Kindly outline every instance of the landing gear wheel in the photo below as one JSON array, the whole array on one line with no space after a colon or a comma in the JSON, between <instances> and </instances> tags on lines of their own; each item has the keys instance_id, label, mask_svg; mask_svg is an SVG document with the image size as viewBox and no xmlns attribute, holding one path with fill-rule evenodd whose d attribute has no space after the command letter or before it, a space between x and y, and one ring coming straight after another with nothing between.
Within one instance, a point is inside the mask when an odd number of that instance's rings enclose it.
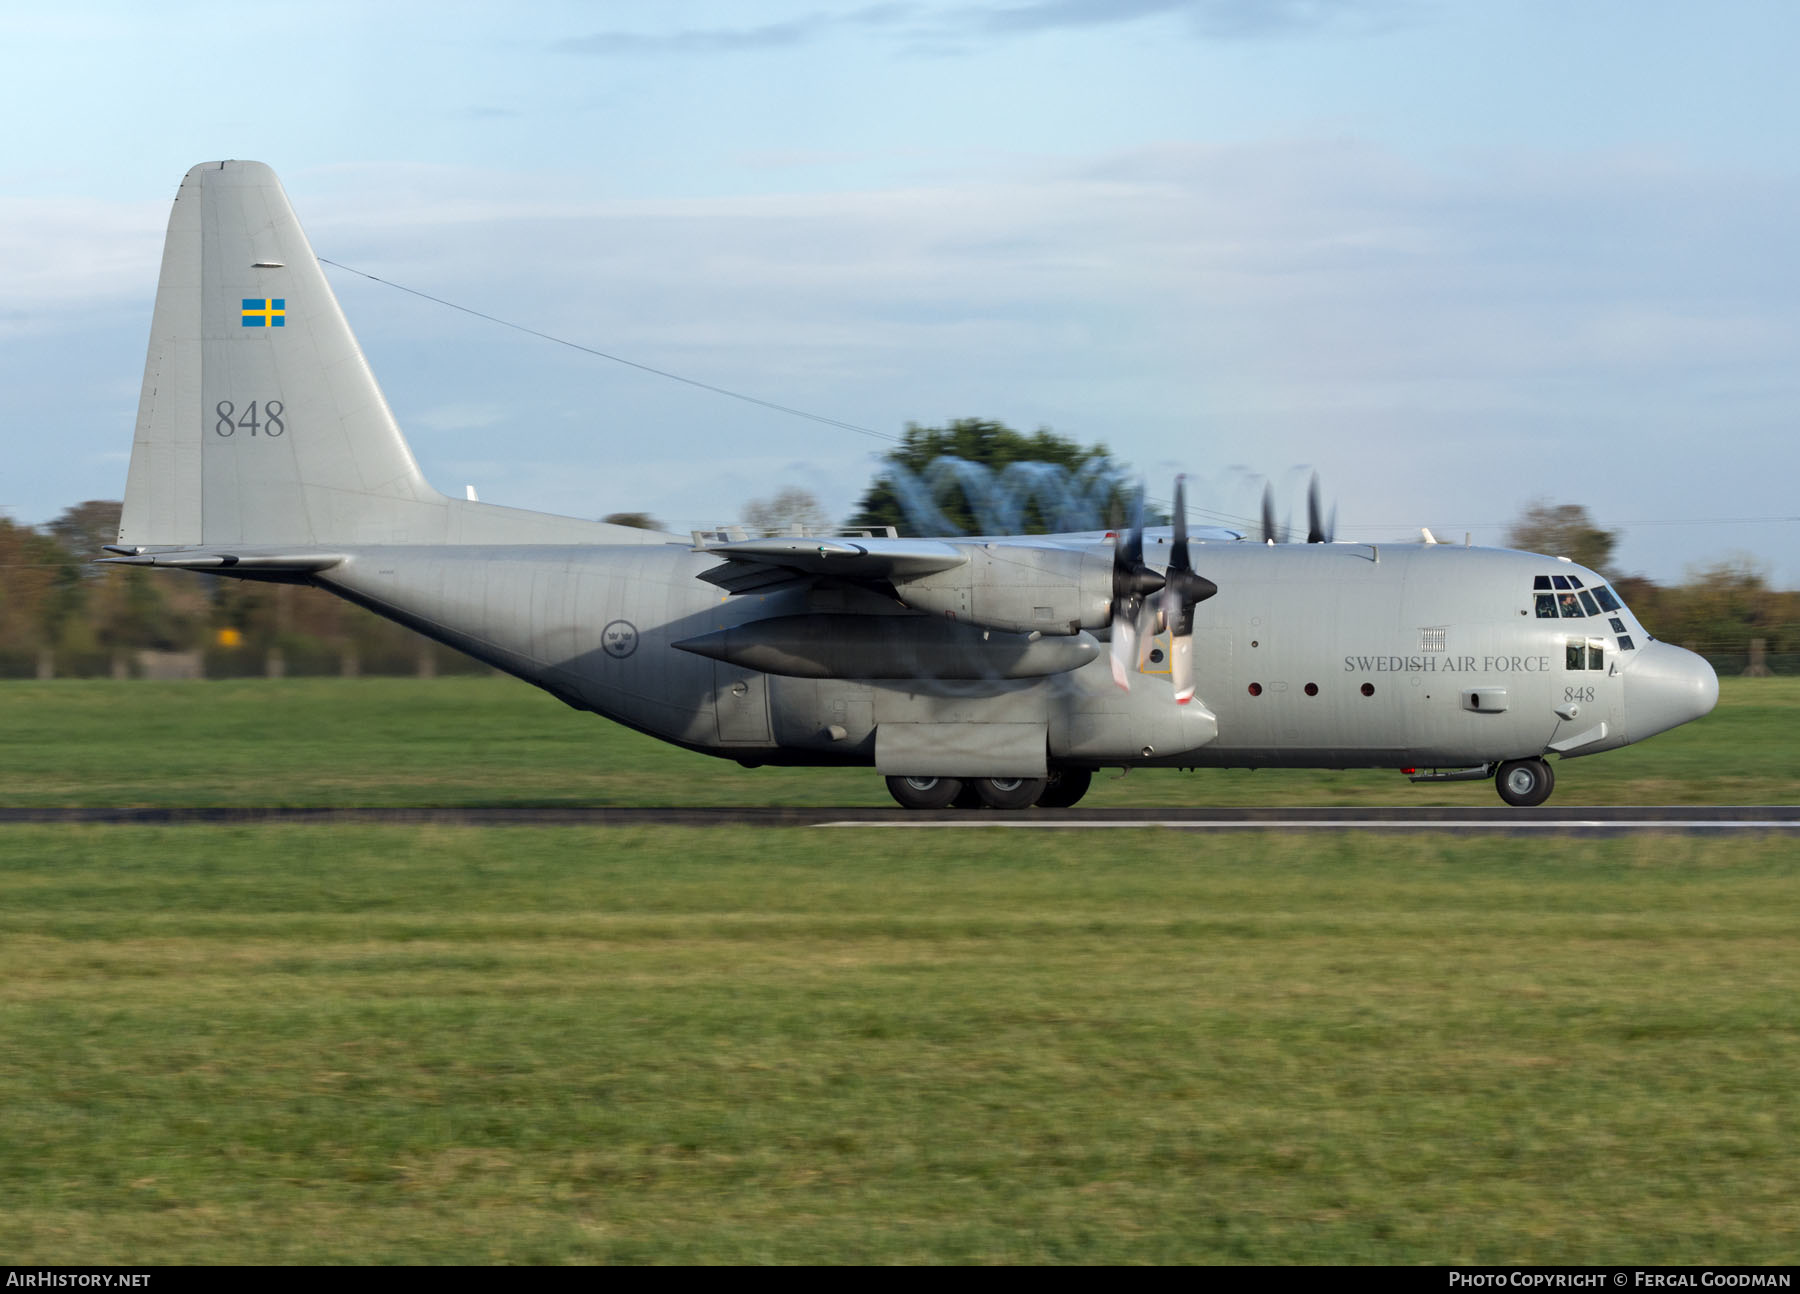
<instances>
[{"instance_id":1,"label":"landing gear wheel","mask_svg":"<svg viewBox=\"0 0 1800 1294\"><path fill-rule=\"evenodd\" d=\"M1540 757L1506 762L1500 765L1495 776L1498 793L1505 802L1516 807L1532 807L1542 804L1550 795L1554 787L1554 775L1548 763Z\"/></svg>"},{"instance_id":2,"label":"landing gear wheel","mask_svg":"<svg viewBox=\"0 0 1800 1294\"><path fill-rule=\"evenodd\" d=\"M890 794L901 807L916 810L932 810L946 808L956 800L964 785L961 779L926 777L886 777L886 784Z\"/></svg>"},{"instance_id":3,"label":"landing gear wheel","mask_svg":"<svg viewBox=\"0 0 1800 1294\"><path fill-rule=\"evenodd\" d=\"M1000 810L1017 810L1029 808L1039 800L1047 785L1047 778L978 778L973 783L983 804L990 808Z\"/></svg>"},{"instance_id":4,"label":"landing gear wheel","mask_svg":"<svg viewBox=\"0 0 1800 1294\"><path fill-rule=\"evenodd\" d=\"M1046 789L1036 802L1039 808L1069 808L1078 802L1089 789L1092 778L1092 770L1081 768L1051 769Z\"/></svg>"}]
</instances>

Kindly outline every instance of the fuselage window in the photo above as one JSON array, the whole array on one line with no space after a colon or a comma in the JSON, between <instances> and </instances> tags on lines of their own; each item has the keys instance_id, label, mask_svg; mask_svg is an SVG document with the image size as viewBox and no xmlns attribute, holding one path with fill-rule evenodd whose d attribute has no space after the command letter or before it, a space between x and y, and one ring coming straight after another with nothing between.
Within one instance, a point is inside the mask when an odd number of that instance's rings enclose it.
<instances>
[{"instance_id":1,"label":"fuselage window","mask_svg":"<svg viewBox=\"0 0 1800 1294\"><path fill-rule=\"evenodd\" d=\"M1553 577L1553 586L1557 589L1561 590L1571 588L1569 577L1562 575L1557 575Z\"/></svg>"},{"instance_id":2,"label":"fuselage window","mask_svg":"<svg viewBox=\"0 0 1800 1294\"><path fill-rule=\"evenodd\" d=\"M1533 586L1534 590L1547 590L1552 587L1550 577L1545 575L1540 575L1535 577Z\"/></svg>"},{"instance_id":3,"label":"fuselage window","mask_svg":"<svg viewBox=\"0 0 1800 1294\"><path fill-rule=\"evenodd\" d=\"M1591 593L1584 590L1579 594L1585 613L1589 616L1596 616L1600 614L1600 609Z\"/></svg>"},{"instance_id":4,"label":"fuselage window","mask_svg":"<svg viewBox=\"0 0 1800 1294\"><path fill-rule=\"evenodd\" d=\"M1575 594L1571 592L1564 592L1557 595L1560 605L1563 618L1581 618L1584 614Z\"/></svg>"},{"instance_id":5,"label":"fuselage window","mask_svg":"<svg viewBox=\"0 0 1800 1294\"><path fill-rule=\"evenodd\" d=\"M1623 634L1627 632L1624 622L1619 617L1615 616L1610 618L1610 625L1614 632L1619 634Z\"/></svg>"},{"instance_id":6,"label":"fuselage window","mask_svg":"<svg viewBox=\"0 0 1800 1294\"><path fill-rule=\"evenodd\" d=\"M1587 645L1587 669L1592 670L1604 670L1604 651L1603 644L1596 640L1590 640Z\"/></svg>"},{"instance_id":7,"label":"fuselage window","mask_svg":"<svg viewBox=\"0 0 1800 1294\"><path fill-rule=\"evenodd\" d=\"M1556 599L1554 595L1549 593L1539 593L1535 598L1537 618L1545 618L1554 619L1558 617Z\"/></svg>"},{"instance_id":8,"label":"fuselage window","mask_svg":"<svg viewBox=\"0 0 1800 1294\"><path fill-rule=\"evenodd\" d=\"M1632 638L1628 635L1621 634L1617 640L1620 651L1629 651L1634 649L1634 643Z\"/></svg>"},{"instance_id":9,"label":"fuselage window","mask_svg":"<svg viewBox=\"0 0 1800 1294\"><path fill-rule=\"evenodd\" d=\"M1621 609L1620 602L1608 587L1603 585L1596 588L1594 595L1602 609L1607 612L1615 612Z\"/></svg>"}]
</instances>

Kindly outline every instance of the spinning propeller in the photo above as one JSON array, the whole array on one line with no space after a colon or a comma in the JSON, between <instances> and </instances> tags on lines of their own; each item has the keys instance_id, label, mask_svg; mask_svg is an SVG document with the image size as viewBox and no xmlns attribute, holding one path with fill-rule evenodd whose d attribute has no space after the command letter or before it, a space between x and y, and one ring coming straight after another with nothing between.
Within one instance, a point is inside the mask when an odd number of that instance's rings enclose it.
<instances>
[{"instance_id":1,"label":"spinning propeller","mask_svg":"<svg viewBox=\"0 0 1800 1294\"><path fill-rule=\"evenodd\" d=\"M1307 499L1308 519L1307 543L1333 543L1336 519L1335 504L1328 519L1324 515L1321 502L1319 478L1315 471L1310 480ZM1272 485L1265 483L1261 512L1261 542L1268 544L1284 544L1289 542L1287 526L1276 523Z\"/></svg>"},{"instance_id":2,"label":"spinning propeller","mask_svg":"<svg viewBox=\"0 0 1800 1294\"><path fill-rule=\"evenodd\" d=\"M1165 573L1158 575L1143 559L1143 501L1141 492L1132 528L1117 539L1112 574L1111 667L1116 684L1128 691L1132 669L1143 670L1158 629L1166 626L1171 636L1171 678L1176 702L1186 706L1196 693L1193 648L1194 607L1219 591L1213 582L1195 572L1191 562L1185 515L1185 477L1176 477L1172 541ZM1315 472L1308 487L1306 543L1332 543L1336 522L1336 508L1327 518L1322 507L1319 479ZM1261 511L1261 541L1267 544L1288 543L1287 526L1277 523L1272 487L1265 485Z\"/></svg>"},{"instance_id":3,"label":"spinning propeller","mask_svg":"<svg viewBox=\"0 0 1800 1294\"><path fill-rule=\"evenodd\" d=\"M1185 518L1184 478L1178 476L1176 481L1171 551L1160 599L1162 616L1168 626L1171 637L1171 675L1176 703L1186 705L1191 701L1195 690L1192 638L1194 606L1218 592L1216 584L1194 572L1190 560Z\"/></svg>"},{"instance_id":4,"label":"spinning propeller","mask_svg":"<svg viewBox=\"0 0 1800 1294\"><path fill-rule=\"evenodd\" d=\"M1316 472L1311 477L1308 493L1308 528L1307 543L1333 543L1336 520L1336 508L1335 503L1328 520L1322 517L1319 478Z\"/></svg>"},{"instance_id":5,"label":"spinning propeller","mask_svg":"<svg viewBox=\"0 0 1800 1294\"><path fill-rule=\"evenodd\" d=\"M1143 495L1140 491L1132 529L1116 541L1112 575L1111 667L1115 681L1121 688L1129 690L1128 660L1132 668L1142 669L1156 630L1157 608L1147 599L1165 586L1164 578L1149 568L1143 559Z\"/></svg>"},{"instance_id":6,"label":"spinning propeller","mask_svg":"<svg viewBox=\"0 0 1800 1294\"><path fill-rule=\"evenodd\" d=\"M1132 529L1116 547L1113 572L1114 600L1111 661L1114 678L1121 688L1130 689L1128 661L1136 656L1135 667L1142 670L1159 623L1166 624L1171 634L1171 676L1177 704L1189 704L1195 690L1192 650L1193 607L1218 592L1216 584L1194 572L1191 564L1185 519L1184 478L1177 477L1171 551L1165 575L1158 575L1142 561L1142 500Z\"/></svg>"}]
</instances>

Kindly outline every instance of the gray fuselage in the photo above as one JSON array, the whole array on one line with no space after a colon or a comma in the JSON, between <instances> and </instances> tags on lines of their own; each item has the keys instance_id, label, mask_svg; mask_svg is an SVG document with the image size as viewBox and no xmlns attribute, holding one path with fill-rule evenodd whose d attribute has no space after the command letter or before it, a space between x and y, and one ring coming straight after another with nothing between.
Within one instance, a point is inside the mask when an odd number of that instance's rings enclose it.
<instances>
[{"instance_id":1,"label":"gray fuselage","mask_svg":"<svg viewBox=\"0 0 1800 1294\"><path fill-rule=\"evenodd\" d=\"M1588 754L1633 742L1693 716L1704 680L1677 658L1689 655L1651 640L1627 609L1596 617L1542 619L1534 607L1537 576L1574 575L1591 589L1605 581L1565 561L1517 552L1432 545L1268 545L1242 542L1197 544L1196 562L1220 588L1195 614L1196 705L1173 705L1160 646L1130 692L1117 688L1102 658L1065 673L1030 679L879 679L783 677L676 650L675 642L765 618L840 611L913 617L902 605L860 589L816 584L759 594L729 595L698 578L717 558L679 543L630 547L376 547L355 549L316 582L548 690L567 702L674 743L749 763L874 763L880 725L1022 725L1043 734L1051 761L1071 765L1449 767L1559 753Z\"/></svg>"}]
</instances>

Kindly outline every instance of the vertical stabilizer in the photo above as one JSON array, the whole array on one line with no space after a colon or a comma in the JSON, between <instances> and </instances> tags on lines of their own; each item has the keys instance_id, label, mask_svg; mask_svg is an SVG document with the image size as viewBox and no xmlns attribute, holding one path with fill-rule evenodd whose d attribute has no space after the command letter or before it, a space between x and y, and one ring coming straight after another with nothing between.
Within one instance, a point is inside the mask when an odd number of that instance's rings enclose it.
<instances>
[{"instance_id":1,"label":"vertical stabilizer","mask_svg":"<svg viewBox=\"0 0 1800 1294\"><path fill-rule=\"evenodd\" d=\"M121 545L145 547L482 543L644 543L668 538L591 522L447 498L425 482L273 171L259 162L208 162L190 169L176 196L165 245L119 536Z\"/></svg>"},{"instance_id":2,"label":"vertical stabilizer","mask_svg":"<svg viewBox=\"0 0 1800 1294\"><path fill-rule=\"evenodd\" d=\"M204 163L188 172L177 195L166 240L119 540L127 545L264 544L398 540L440 508L403 439L274 172L258 162Z\"/></svg>"}]
</instances>

